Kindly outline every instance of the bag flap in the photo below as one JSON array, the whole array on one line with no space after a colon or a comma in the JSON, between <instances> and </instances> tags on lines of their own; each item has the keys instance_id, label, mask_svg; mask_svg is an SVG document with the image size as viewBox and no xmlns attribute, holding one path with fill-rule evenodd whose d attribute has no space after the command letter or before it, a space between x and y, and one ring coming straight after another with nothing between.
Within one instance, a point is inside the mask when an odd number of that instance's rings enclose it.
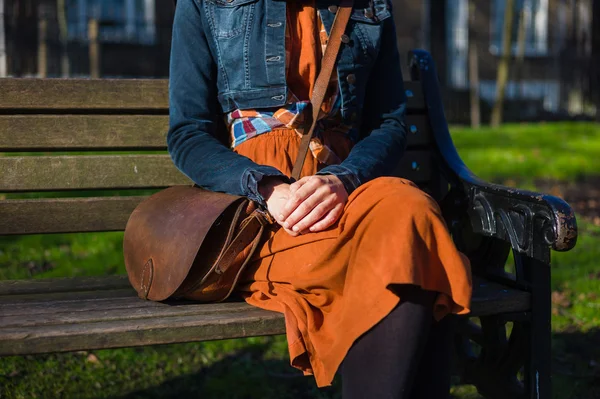
<instances>
[{"instance_id":1,"label":"bag flap","mask_svg":"<svg viewBox=\"0 0 600 399\"><path fill-rule=\"evenodd\" d=\"M245 198L221 193L217 193L191 186L175 186L167 189L153 195L139 205L130 216L125 231L123 244L125 263L130 282L141 298L159 301L169 298L179 287L187 276L199 250L211 227L228 208L249 200Z\"/></svg>"}]
</instances>

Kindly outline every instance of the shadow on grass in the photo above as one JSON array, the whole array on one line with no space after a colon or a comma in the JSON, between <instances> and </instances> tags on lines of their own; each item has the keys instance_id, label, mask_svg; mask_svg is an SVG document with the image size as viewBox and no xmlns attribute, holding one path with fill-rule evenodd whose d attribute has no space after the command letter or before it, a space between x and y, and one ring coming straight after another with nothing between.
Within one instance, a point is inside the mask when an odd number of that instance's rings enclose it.
<instances>
[{"instance_id":1,"label":"shadow on grass","mask_svg":"<svg viewBox=\"0 0 600 399\"><path fill-rule=\"evenodd\" d=\"M553 362L552 366L553 380L553 397L563 399L581 399L600 398L600 328L595 328L588 331L581 331L574 328L553 334Z\"/></svg>"},{"instance_id":2,"label":"shadow on grass","mask_svg":"<svg viewBox=\"0 0 600 399\"><path fill-rule=\"evenodd\" d=\"M270 342L260 345L253 345L231 354L216 362L193 373L173 378L157 386L132 392L122 396L113 396L113 399L203 398L234 399L247 399L262 398L266 399L319 398L328 399L341 398L339 378L334 382L334 386L318 390L313 377L306 377L299 371L292 368L287 360L270 358L268 352L271 346Z\"/></svg>"},{"instance_id":3,"label":"shadow on grass","mask_svg":"<svg viewBox=\"0 0 600 399\"><path fill-rule=\"evenodd\" d=\"M263 344L250 346L235 352L193 373L173 378L157 386L132 392L121 396L113 396L113 399L197 398L242 399L264 398L269 399L316 398L329 399L341 399L341 379L337 377L332 387L318 389L312 377L304 377L301 373L290 367L287 360L270 358L269 353L272 344L268 342ZM553 398L570 399L581 399L600 398L600 329L596 328L585 332L574 329L553 334ZM481 398L471 389L461 389L455 386L453 398L460 399Z\"/></svg>"}]
</instances>

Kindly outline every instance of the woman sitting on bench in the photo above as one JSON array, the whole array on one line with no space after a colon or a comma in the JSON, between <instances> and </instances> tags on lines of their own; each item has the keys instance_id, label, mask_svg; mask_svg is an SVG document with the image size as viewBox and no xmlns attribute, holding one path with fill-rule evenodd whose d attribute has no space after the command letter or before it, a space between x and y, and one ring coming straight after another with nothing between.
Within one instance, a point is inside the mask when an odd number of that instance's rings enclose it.
<instances>
[{"instance_id":1,"label":"woman sitting on bench","mask_svg":"<svg viewBox=\"0 0 600 399\"><path fill-rule=\"evenodd\" d=\"M344 398L447 398L450 381L449 361L453 318L446 315L468 313L470 304L471 282L469 262L455 247L436 202L409 181L390 176L402 155L406 142L405 110L406 102L390 0L355 1L351 19L343 36L336 69L328 85L309 153L304 162L301 179L293 182L290 177L306 120L312 120L310 102L339 3L331 1L229 0L179 0L175 18L171 61L169 150L176 166L200 186L210 190L245 196L257 202L277 220L277 228L272 227L242 278L237 290L251 305L285 314L291 365L315 377L318 386L329 386L339 368L342 375Z\"/></svg>"}]
</instances>

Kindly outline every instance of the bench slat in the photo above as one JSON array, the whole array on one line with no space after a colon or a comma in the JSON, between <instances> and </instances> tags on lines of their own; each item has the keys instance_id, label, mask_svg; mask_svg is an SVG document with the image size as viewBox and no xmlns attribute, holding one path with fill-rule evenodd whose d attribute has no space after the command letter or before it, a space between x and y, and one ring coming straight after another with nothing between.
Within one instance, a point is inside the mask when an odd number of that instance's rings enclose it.
<instances>
[{"instance_id":1,"label":"bench slat","mask_svg":"<svg viewBox=\"0 0 600 399\"><path fill-rule=\"evenodd\" d=\"M200 316L214 314L225 316L230 313L247 311L248 305L242 302L227 304L215 304L211 306L206 306L195 304L174 306L162 303L142 301L135 297L131 297L129 301L122 300L118 303L97 303L89 304L85 307L81 306L63 306L57 309L47 307L48 313L39 310L35 313L28 312L27 314L7 315L0 317L0 323L5 327L27 327L51 325L77 324L103 322L119 320L130 321L151 317Z\"/></svg>"},{"instance_id":2,"label":"bench slat","mask_svg":"<svg viewBox=\"0 0 600 399\"><path fill-rule=\"evenodd\" d=\"M120 294L113 297L105 296L112 290L99 290L83 292L61 292L48 295L43 291L37 294L30 293L39 287L30 287L22 290L26 295L0 295L0 355L12 355L99 349L244 337L284 333L283 317L279 314L257 309L241 302L234 302L221 304L157 303L138 299L131 288L117 290ZM478 316L530 310L530 293L516 290L475 277L474 282L474 293L472 303L472 315ZM59 282L56 286L84 288L84 279L76 278ZM17 284L0 281L0 292L7 292L4 285L28 287L28 282ZM116 284L112 276L106 280L110 284Z\"/></svg>"},{"instance_id":3,"label":"bench slat","mask_svg":"<svg viewBox=\"0 0 600 399\"><path fill-rule=\"evenodd\" d=\"M157 188L190 183L188 179L176 169L168 155L107 155L103 156L50 156L0 157L0 192L48 191L67 190L105 189Z\"/></svg>"},{"instance_id":4,"label":"bench slat","mask_svg":"<svg viewBox=\"0 0 600 399\"><path fill-rule=\"evenodd\" d=\"M0 185L0 191L28 191L107 188L158 188L178 184L189 184L189 180L176 169L167 155L146 155L130 156L70 156L10 157L0 158L0 172L4 173ZM59 198L45 199L0 200L0 235L110 231L123 231L132 211L146 197L142 196L126 197ZM433 171L431 155L429 151L407 151L396 171L395 175L404 177L418 183L427 183L431 178Z\"/></svg>"},{"instance_id":5,"label":"bench slat","mask_svg":"<svg viewBox=\"0 0 600 399\"><path fill-rule=\"evenodd\" d=\"M396 168L393 174L394 176L403 177L416 183L423 184L430 181L434 172L433 162L431 152L426 150L418 150L414 151L406 151L397 167Z\"/></svg>"},{"instance_id":6,"label":"bench slat","mask_svg":"<svg viewBox=\"0 0 600 399\"><path fill-rule=\"evenodd\" d=\"M104 348L131 347L148 345L223 339L235 337L244 337L281 334L284 327L284 320L279 314L249 307L242 311L225 314L211 314L184 316L172 316L154 317L150 315L146 318L131 320L117 320L100 322L27 327L10 327L0 329L0 355L44 353L58 351L86 350Z\"/></svg>"},{"instance_id":7,"label":"bench slat","mask_svg":"<svg viewBox=\"0 0 600 399\"><path fill-rule=\"evenodd\" d=\"M142 115L0 115L0 151L56 151L109 150L113 151L124 150L166 150L166 136L168 129L168 116Z\"/></svg>"},{"instance_id":8,"label":"bench slat","mask_svg":"<svg viewBox=\"0 0 600 399\"><path fill-rule=\"evenodd\" d=\"M0 313L1 317L43 314L49 315L57 313L70 312L87 312L91 310L95 307L110 311L117 309L154 307L153 303L148 301L139 301L136 293L130 286L129 288L114 290L86 291L78 293L58 293L50 294L45 301L38 295L34 297L28 295L26 296L0 297Z\"/></svg>"},{"instance_id":9,"label":"bench slat","mask_svg":"<svg viewBox=\"0 0 600 399\"><path fill-rule=\"evenodd\" d=\"M418 114L414 115L407 115L406 120L408 132L407 143L407 147L424 146L432 145L434 141L431 129L427 115Z\"/></svg>"},{"instance_id":10,"label":"bench slat","mask_svg":"<svg viewBox=\"0 0 600 399\"><path fill-rule=\"evenodd\" d=\"M66 295L62 291L59 300L54 294L52 300L43 302L39 296L35 299L29 296L25 298L19 298L20 295L11 298L7 297L0 298L0 311L3 317L23 315L34 315L41 314L50 315L56 313L65 313L82 312L82 314L92 310L102 310L111 312L116 309L143 308L150 308L155 307L154 302L146 301L138 301L136 292L131 288L119 290L118 296L112 296L95 295L91 294L92 291L84 291L87 295L83 298L73 295ZM113 294L116 290L105 291ZM48 306L49 301L53 306Z\"/></svg>"},{"instance_id":11,"label":"bench slat","mask_svg":"<svg viewBox=\"0 0 600 399\"><path fill-rule=\"evenodd\" d=\"M104 290L87 290L75 292L57 292L40 295L41 294L29 294L14 296L15 295L0 296L0 309L8 311L15 308L17 312L27 307L33 308L39 305L43 307L50 303L54 304L58 303L94 301L104 301L118 299L129 298L136 295L130 286L125 288L121 288Z\"/></svg>"},{"instance_id":12,"label":"bench slat","mask_svg":"<svg viewBox=\"0 0 600 399\"><path fill-rule=\"evenodd\" d=\"M119 290L119 296L107 297L102 294L95 296L90 291L86 291L87 296L83 298L73 295L58 299L54 297L44 302L39 299L33 300L29 298L23 301L18 297L9 299L5 297L1 298L0 305L0 317L3 326L6 317L27 317L31 315L44 315L48 316L44 324L50 323L53 317L61 317L75 313L83 317L89 312L96 311L104 311L106 317L115 317L110 315L113 311L129 309L144 309L149 312L162 308L195 308L198 304L183 300L160 302L141 300L130 286L127 290ZM215 312L227 312L230 308L224 304L212 304L216 306L201 306L194 311ZM241 306L243 302L235 302Z\"/></svg>"},{"instance_id":13,"label":"bench slat","mask_svg":"<svg viewBox=\"0 0 600 399\"><path fill-rule=\"evenodd\" d=\"M421 82L405 81L404 84L405 89L407 98L407 110L408 114L422 112L426 110L425 98L422 89Z\"/></svg>"},{"instance_id":14,"label":"bench slat","mask_svg":"<svg viewBox=\"0 0 600 399\"><path fill-rule=\"evenodd\" d=\"M140 202L147 197L143 196L133 196L131 197L109 197L38 199L30 200L0 200L0 235L14 235L48 233L96 232L105 231L124 231L129 216ZM2 291L0 285L0 296Z\"/></svg>"},{"instance_id":15,"label":"bench slat","mask_svg":"<svg viewBox=\"0 0 600 399\"><path fill-rule=\"evenodd\" d=\"M0 84L0 110L11 110L12 113L38 111L48 112L55 111L68 111L95 110L96 112L111 111L110 113L128 113L145 110L166 113L168 109L168 81L163 79L158 80L144 79L104 79L100 80L78 79L1 79ZM424 100L419 82L405 82L405 87L411 95L408 99L409 112L425 109Z\"/></svg>"},{"instance_id":16,"label":"bench slat","mask_svg":"<svg viewBox=\"0 0 600 399\"><path fill-rule=\"evenodd\" d=\"M0 84L0 109L8 109L17 112L17 110L63 111L80 110L110 110L116 113L125 113L133 111L150 110L166 112L168 108L168 84L166 80L134 79L104 79L100 80L78 79L1 79Z\"/></svg>"},{"instance_id":17,"label":"bench slat","mask_svg":"<svg viewBox=\"0 0 600 399\"><path fill-rule=\"evenodd\" d=\"M166 150L166 136L168 129L168 116L146 115L0 115L0 152L31 151L79 151L92 150L96 151L107 150L113 151L126 150ZM420 114L407 115L408 137L408 146L423 146L432 144L431 130L426 115Z\"/></svg>"},{"instance_id":18,"label":"bench slat","mask_svg":"<svg viewBox=\"0 0 600 399\"><path fill-rule=\"evenodd\" d=\"M0 297L5 296L10 296L17 299L17 295L38 294L45 294L57 292L71 292L95 290L108 290L126 288L131 288L126 276L103 276L101 277L89 277L67 278L17 280L0 281Z\"/></svg>"},{"instance_id":19,"label":"bench slat","mask_svg":"<svg viewBox=\"0 0 600 399\"><path fill-rule=\"evenodd\" d=\"M107 155L103 156L50 156L0 157L0 192L52 191L65 190L107 189L157 188L190 183L188 179L176 169L168 155ZM430 151L407 151L403 157L395 174L417 182L426 182L430 180L432 172Z\"/></svg>"}]
</instances>

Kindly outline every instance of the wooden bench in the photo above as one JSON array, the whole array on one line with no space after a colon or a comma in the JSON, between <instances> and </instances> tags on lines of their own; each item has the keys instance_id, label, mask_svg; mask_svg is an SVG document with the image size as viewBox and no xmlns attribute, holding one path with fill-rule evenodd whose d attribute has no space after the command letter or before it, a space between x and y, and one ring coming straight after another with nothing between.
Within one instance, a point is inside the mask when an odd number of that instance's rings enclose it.
<instances>
[{"instance_id":1,"label":"wooden bench","mask_svg":"<svg viewBox=\"0 0 600 399\"><path fill-rule=\"evenodd\" d=\"M474 384L488 398L550 398L550 248L564 252L574 247L577 234L575 218L570 206L558 198L485 183L473 175L463 164L451 140L445 120L434 66L429 54L421 51L410 54L411 82L407 82L409 146L395 174L413 180L438 200L458 247L471 258L476 277L471 316L462 318L456 344L459 374L462 382ZM0 83L0 153L0 193L52 192L127 189L141 192L190 182L174 168L164 149L168 119L167 81L161 80L56 80L4 79ZM240 302L201 304L177 302L155 303L138 299L124 275L65 279L0 282L0 355L20 355L123 347L279 334L285 331L281 315L257 309ZM0 200L0 235L14 235L123 230L129 215L145 195L76 197L64 198L64 194L56 198ZM505 262L512 249L515 262L514 272L505 271Z\"/></svg>"}]
</instances>

